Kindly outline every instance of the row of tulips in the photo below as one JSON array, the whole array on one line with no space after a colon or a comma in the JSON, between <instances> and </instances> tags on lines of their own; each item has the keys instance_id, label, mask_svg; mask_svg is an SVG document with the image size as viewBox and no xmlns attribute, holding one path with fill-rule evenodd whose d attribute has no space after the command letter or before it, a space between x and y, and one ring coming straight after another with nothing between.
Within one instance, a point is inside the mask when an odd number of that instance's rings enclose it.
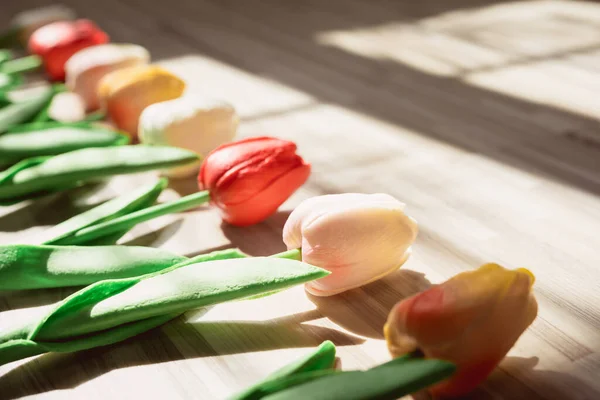
<instances>
[{"instance_id":1,"label":"row of tulips","mask_svg":"<svg viewBox=\"0 0 600 400\"><path fill-rule=\"evenodd\" d=\"M210 192L210 202L220 210L225 221L240 227L258 223L269 217L309 178L310 165L297 154L295 143L268 137L257 137L229 143L235 134L239 120L234 109L225 102L183 94L185 85L181 79L150 63L149 52L137 45L108 43L108 36L89 20L76 20L63 9L55 9L55 17L31 18L13 29L12 35L28 42L29 51L41 57L48 76L54 80L66 80L67 88L79 98L85 113L103 109L115 125L143 143L182 147L198 153L204 160L169 170L170 175L185 176L199 169L198 188ZM472 390L490 374L537 315L537 306L532 291L534 276L526 269L508 270L496 264L487 264L474 271L462 273L441 284L401 301L391 310L384 332L391 354L396 357L418 351L424 358L445 360L455 364L456 370L452 376L428 388L432 393L442 396L459 396ZM283 240L288 249L301 253L301 261L328 270L327 276L306 282L306 290L315 296L329 296L362 286L383 277L399 268L408 259L418 231L417 222L404 213L405 205L389 195L340 194L315 197L304 201L292 212L284 227Z\"/></svg>"},{"instance_id":2,"label":"row of tulips","mask_svg":"<svg viewBox=\"0 0 600 400\"><path fill-rule=\"evenodd\" d=\"M231 141L235 136L239 119L233 107L225 101L184 93L186 85L182 79L158 66L150 64L150 53L140 45L109 43L109 36L93 22L85 19L75 19L74 13L63 7L54 6L16 16L13 29L5 35L5 39L15 35L31 54L39 58L49 79L54 82L65 82L68 92L57 94L52 101L54 119L64 122L79 122L92 112L103 111L116 128L130 136L132 141L150 145L175 146L193 151L203 157L220 145ZM184 177L197 172L199 163L166 170L169 176Z\"/></svg>"}]
</instances>

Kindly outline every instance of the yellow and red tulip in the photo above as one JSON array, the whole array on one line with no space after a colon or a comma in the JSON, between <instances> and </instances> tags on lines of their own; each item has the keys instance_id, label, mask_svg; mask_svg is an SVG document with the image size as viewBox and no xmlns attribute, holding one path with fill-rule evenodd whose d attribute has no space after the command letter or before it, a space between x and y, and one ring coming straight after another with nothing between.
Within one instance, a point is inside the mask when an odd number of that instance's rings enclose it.
<instances>
[{"instance_id":1,"label":"yellow and red tulip","mask_svg":"<svg viewBox=\"0 0 600 400\"><path fill-rule=\"evenodd\" d=\"M442 359L454 363L458 370L452 378L430 388L432 394L443 397L454 397L463 395L471 391L485 379L505 356L528 326L533 322L537 314L537 303L532 292L534 277L527 269L508 270L496 264L487 264L474 271L463 272L443 283L400 302L392 309L384 330L389 349L393 356L399 356L419 349L426 358Z\"/></svg>"}]
</instances>

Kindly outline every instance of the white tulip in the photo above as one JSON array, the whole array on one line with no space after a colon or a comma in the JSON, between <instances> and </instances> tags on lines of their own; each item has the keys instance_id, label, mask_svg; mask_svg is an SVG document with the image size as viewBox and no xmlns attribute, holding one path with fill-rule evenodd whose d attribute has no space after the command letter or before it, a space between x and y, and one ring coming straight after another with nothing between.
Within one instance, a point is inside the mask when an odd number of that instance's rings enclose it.
<instances>
[{"instance_id":1,"label":"white tulip","mask_svg":"<svg viewBox=\"0 0 600 400\"><path fill-rule=\"evenodd\" d=\"M290 215L284 226L283 239L289 249L302 248L302 261L328 270L332 272L329 276L306 284L306 290L316 296L329 296L370 283L398 269L407 259L410 254L410 247L414 241L418 231L417 222L404 213L405 204L386 194L361 194L350 193L313 197L301 203Z\"/></svg>"},{"instance_id":2,"label":"white tulip","mask_svg":"<svg viewBox=\"0 0 600 400\"><path fill-rule=\"evenodd\" d=\"M70 92L63 92L55 95L52 100L48 109L48 114L53 120L61 122L75 122L85 120L86 114L85 105L82 98L78 94Z\"/></svg>"},{"instance_id":3,"label":"white tulip","mask_svg":"<svg viewBox=\"0 0 600 400\"><path fill-rule=\"evenodd\" d=\"M145 108L141 115L138 130L141 143L152 145L165 145L183 148L196 152L203 158L220 145L229 142L234 138L239 122L239 118L233 107L228 103L213 99L190 95L172 100L156 103ZM165 173L173 177L185 177L197 172L201 163L199 160L196 164L171 169Z\"/></svg>"},{"instance_id":4,"label":"white tulip","mask_svg":"<svg viewBox=\"0 0 600 400\"><path fill-rule=\"evenodd\" d=\"M83 49L74 54L65 64L66 80L67 87L72 91L78 94L84 99L87 110L95 110L101 107L97 92L99 83L103 77L112 72L120 69L135 66L148 64L150 60L150 53L143 47L132 44L117 44L111 43L92 46Z\"/></svg>"}]
</instances>

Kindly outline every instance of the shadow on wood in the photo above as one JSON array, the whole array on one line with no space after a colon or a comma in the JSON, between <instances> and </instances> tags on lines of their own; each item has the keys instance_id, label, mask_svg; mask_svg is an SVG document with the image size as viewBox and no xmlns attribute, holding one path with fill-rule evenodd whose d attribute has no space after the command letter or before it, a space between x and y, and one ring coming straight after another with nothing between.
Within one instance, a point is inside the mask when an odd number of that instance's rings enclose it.
<instances>
[{"instance_id":1,"label":"shadow on wood","mask_svg":"<svg viewBox=\"0 0 600 400\"><path fill-rule=\"evenodd\" d=\"M287 250L282 238L283 227L291 211L278 211L266 220L258 224L242 228L233 226L225 222L221 223L221 228L225 236L231 243L233 247L240 248L241 251L252 256L267 256Z\"/></svg>"},{"instance_id":2,"label":"shadow on wood","mask_svg":"<svg viewBox=\"0 0 600 400\"><path fill-rule=\"evenodd\" d=\"M424 274L406 269L400 269L382 279L361 287L331 297L320 297L309 295L309 299L316 305L319 312L332 321L351 332L362 336L379 339L383 339L383 328L392 307L401 300L426 289L431 285Z\"/></svg>"},{"instance_id":3,"label":"shadow on wood","mask_svg":"<svg viewBox=\"0 0 600 400\"><path fill-rule=\"evenodd\" d=\"M187 359L298 347L315 347L325 340L330 340L339 346L358 345L364 340L336 330L303 323L323 317L318 312L313 311L264 322L245 321L231 322L202 322L188 323L181 317L162 326L117 344L70 354L45 354L17 367L0 377L1 399L6 400L63 389L72 388L115 369Z\"/></svg>"}]
</instances>

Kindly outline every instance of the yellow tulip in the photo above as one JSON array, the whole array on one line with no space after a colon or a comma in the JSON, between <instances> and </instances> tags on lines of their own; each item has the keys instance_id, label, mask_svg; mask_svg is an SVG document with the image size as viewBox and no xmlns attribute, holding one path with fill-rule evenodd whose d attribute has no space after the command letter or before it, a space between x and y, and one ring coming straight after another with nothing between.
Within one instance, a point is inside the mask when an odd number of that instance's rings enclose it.
<instances>
[{"instance_id":1,"label":"yellow tulip","mask_svg":"<svg viewBox=\"0 0 600 400\"><path fill-rule=\"evenodd\" d=\"M102 44L91 46L79 51L69 58L65 65L66 79L66 84L69 89L82 97L86 105L86 109L90 111L98 109L100 105L97 93L99 84L102 78L112 72L124 68L147 64L150 59L150 54L146 49L140 46L132 44Z\"/></svg>"},{"instance_id":2,"label":"yellow tulip","mask_svg":"<svg viewBox=\"0 0 600 400\"><path fill-rule=\"evenodd\" d=\"M388 318L384 331L390 353L396 357L419 349L426 357L450 361L457 365L457 373L448 380L430 388L432 394L443 397L461 396L472 390L488 376L513 346L523 332L533 321L537 314L537 303L532 292L532 286L535 280L533 274L526 269L508 270L496 264L487 264L474 271L464 272L443 283L402 301L395 305Z\"/></svg>"},{"instance_id":3,"label":"yellow tulip","mask_svg":"<svg viewBox=\"0 0 600 400\"><path fill-rule=\"evenodd\" d=\"M404 204L387 194L365 194L348 193L313 197L301 203L290 215L284 226L283 239L289 250L302 247L302 261L331 271L330 276L306 284L306 290L316 296L329 296L355 288L376 280L398 269L407 259L410 253L410 248L416 237L418 229L416 221L404 213Z\"/></svg>"},{"instance_id":4,"label":"yellow tulip","mask_svg":"<svg viewBox=\"0 0 600 400\"><path fill-rule=\"evenodd\" d=\"M108 116L117 127L137 138L137 133L139 118L143 110L149 105L163 101L170 100L180 97L184 92L185 84L180 78L157 66L146 65L122 69L112 72L104 77L99 84L98 95L102 106L106 111Z\"/></svg>"}]
</instances>

